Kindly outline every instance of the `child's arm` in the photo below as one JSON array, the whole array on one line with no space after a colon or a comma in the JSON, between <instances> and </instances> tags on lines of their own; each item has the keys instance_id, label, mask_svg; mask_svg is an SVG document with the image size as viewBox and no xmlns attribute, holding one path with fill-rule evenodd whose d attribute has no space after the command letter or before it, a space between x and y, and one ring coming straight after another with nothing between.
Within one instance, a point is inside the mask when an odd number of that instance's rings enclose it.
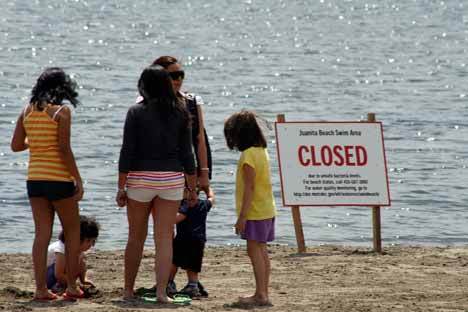
<instances>
[{"instance_id":1,"label":"child's arm","mask_svg":"<svg viewBox=\"0 0 468 312\"><path fill-rule=\"evenodd\" d=\"M182 201L181 205L177 213L176 218L176 224L177 224L183 221L188 217L189 211L191 208L188 204L186 200L185 200L183 201ZM185 193L184 194L185 196Z\"/></svg>"},{"instance_id":2,"label":"child's arm","mask_svg":"<svg viewBox=\"0 0 468 312\"><path fill-rule=\"evenodd\" d=\"M55 266L55 270L54 272L56 280L63 286L67 286L66 268L66 264L65 255L61 253L57 252L55 254L56 259Z\"/></svg>"},{"instance_id":3,"label":"child's arm","mask_svg":"<svg viewBox=\"0 0 468 312\"><path fill-rule=\"evenodd\" d=\"M177 213L176 218L176 224L177 224L185 220L187 217L186 215L181 213Z\"/></svg>"},{"instance_id":4,"label":"child's arm","mask_svg":"<svg viewBox=\"0 0 468 312\"><path fill-rule=\"evenodd\" d=\"M16 125L12 139L11 144L11 148L13 152L18 152L26 150L29 147L26 141L26 134L23 123L23 113L21 113L17 120Z\"/></svg>"},{"instance_id":5,"label":"child's arm","mask_svg":"<svg viewBox=\"0 0 468 312\"><path fill-rule=\"evenodd\" d=\"M247 164L244 164L242 170L243 170L244 188L244 192L242 201L241 210L239 216L235 225L236 234L240 234L244 232L245 228L246 221L247 221L246 217L250 209L253 198L255 186L255 179L256 173L254 168Z\"/></svg>"},{"instance_id":6,"label":"child's arm","mask_svg":"<svg viewBox=\"0 0 468 312\"><path fill-rule=\"evenodd\" d=\"M81 254L80 257L79 265L80 267L80 272L79 277L81 284L86 285L95 286L93 282L88 279L87 272L86 256L83 254Z\"/></svg>"},{"instance_id":7,"label":"child's arm","mask_svg":"<svg viewBox=\"0 0 468 312\"><path fill-rule=\"evenodd\" d=\"M212 208L215 204L215 195L211 187L209 187L208 190L207 194L206 192L207 198L207 200L210 201Z\"/></svg>"}]
</instances>

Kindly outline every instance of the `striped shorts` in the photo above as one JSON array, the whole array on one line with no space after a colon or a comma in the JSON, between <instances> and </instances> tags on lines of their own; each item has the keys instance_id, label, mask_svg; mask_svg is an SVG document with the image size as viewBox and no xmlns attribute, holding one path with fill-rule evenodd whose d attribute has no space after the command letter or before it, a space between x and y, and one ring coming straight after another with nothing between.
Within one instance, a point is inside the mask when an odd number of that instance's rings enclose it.
<instances>
[{"instance_id":1,"label":"striped shorts","mask_svg":"<svg viewBox=\"0 0 468 312\"><path fill-rule=\"evenodd\" d=\"M185 183L185 178L183 172L170 172L148 171L131 171L127 177L127 195L130 199L142 202L151 202L156 196L166 200L182 200Z\"/></svg>"}]
</instances>

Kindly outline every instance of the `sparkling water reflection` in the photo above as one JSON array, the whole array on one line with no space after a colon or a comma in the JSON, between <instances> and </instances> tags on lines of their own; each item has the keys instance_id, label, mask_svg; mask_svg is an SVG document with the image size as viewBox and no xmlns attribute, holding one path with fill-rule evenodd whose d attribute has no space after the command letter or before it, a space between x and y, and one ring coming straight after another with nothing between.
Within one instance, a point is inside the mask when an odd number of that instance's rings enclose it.
<instances>
[{"instance_id":1,"label":"sparkling water reflection","mask_svg":"<svg viewBox=\"0 0 468 312\"><path fill-rule=\"evenodd\" d=\"M13 154L9 148L9 140L17 115L28 99L31 86L43 67L61 65L79 81L82 104L74 113L73 146L86 186L86 194L81 206L83 213L97 216L104 227L97 248L107 249L124 248L127 230L125 210L116 208L113 197L116 187L117 162L125 112L136 96L136 81L143 67L159 55L175 55L184 61L187 73L186 88L204 96L206 123L213 147L215 170L213 184L217 194L217 206L209 216L209 244L234 244L240 242L232 233L234 172L238 154L226 149L222 132L223 120L231 113L242 108L252 108L272 122L278 113L285 113L288 120L362 120L372 110L384 124L393 206L382 210L384 244L462 244L466 242L467 202L467 144L468 130L467 73L468 9L464 1L345 1L265 0L237 2L208 0L201 3L192 1L116 0L105 1L61 0L42 1L6 0L0 14L0 137L0 168L3 178L0 182L0 251L28 251L32 243L33 229L24 183L27 153ZM370 211L364 208L324 208L302 208L307 243L371 244ZM273 133L269 133L274 185L279 211L277 234L279 243L295 243L289 209L281 206L278 174Z\"/></svg>"}]
</instances>

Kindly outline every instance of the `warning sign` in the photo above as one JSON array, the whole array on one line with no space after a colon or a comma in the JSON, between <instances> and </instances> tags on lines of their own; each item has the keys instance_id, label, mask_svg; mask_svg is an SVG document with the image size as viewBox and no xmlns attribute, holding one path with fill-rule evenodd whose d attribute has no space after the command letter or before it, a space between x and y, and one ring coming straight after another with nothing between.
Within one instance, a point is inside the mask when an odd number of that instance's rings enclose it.
<instances>
[{"instance_id":1,"label":"warning sign","mask_svg":"<svg viewBox=\"0 0 468 312\"><path fill-rule=\"evenodd\" d=\"M283 202L283 206L390 206L390 199L383 136L382 124L378 122L285 122L276 124L277 149L280 169Z\"/></svg>"}]
</instances>

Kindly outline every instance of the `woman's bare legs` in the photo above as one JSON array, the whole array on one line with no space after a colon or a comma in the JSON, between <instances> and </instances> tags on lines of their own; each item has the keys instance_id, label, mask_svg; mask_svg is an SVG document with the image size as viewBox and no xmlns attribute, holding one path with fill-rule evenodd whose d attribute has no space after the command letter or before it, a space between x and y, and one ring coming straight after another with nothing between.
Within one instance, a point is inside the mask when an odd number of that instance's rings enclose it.
<instances>
[{"instance_id":1,"label":"woman's bare legs","mask_svg":"<svg viewBox=\"0 0 468 312\"><path fill-rule=\"evenodd\" d=\"M180 200L168 200L162 199L158 197L153 200L154 233L154 237L156 253L156 278L157 282L156 295L159 302L168 302L168 298L166 292L167 285L172 266L173 244L172 246L174 226L176 219L176 215L180 205Z\"/></svg>"},{"instance_id":2,"label":"woman's bare legs","mask_svg":"<svg viewBox=\"0 0 468 312\"><path fill-rule=\"evenodd\" d=\"M77 295L81 293L77 285L76 281L79 276L80 245L80 223L78 203L74 197L69 197L61 200L53 201L52 203L58 215L64 232L65 242L66 276L67 274L67 290L68 294Z\"/></svg>"},{"instance_id":3,"label":"woman's bare legs","mask_svg":"<svg viewBox=\"0 0 468 312\"><path fill-rule=\"evenodd\" d=\"M176 275L178 271L178 267L176 267L176 266L172 264L169 277L169 280L174 280Z\"/></svg>"},{"instance_id":4,"label":"woman's bare legs","mask_svg":"<svg viewBox=\"0 0 468 312\"><path fill-rule=\"evenodd\" d=\"M51 237L54 217L54 211L50 203L46 198L36 197L29 198L32 211L35 228L35 236L32 251L32 256L36 286L35 298L44 299L53 297L53 295L48 291L46 282L47 266L47 252Z\"/></svg>"},{"instance_id":5,"label":"woman's bare legs","mask_svg":"<svg viewBox=\"0 0 468 312\"><path fill-rule=\"evenodd\" d=\"M134 287L135 281L141 261L145 241L147 236L148 220L151 209L151 202L146 203L128 199L127 202L127 216L129 227L128 241L125 252L125 274L124 295L123 293L124 299L130 299L134 297Z\"/></svg>"}]
</instances>

